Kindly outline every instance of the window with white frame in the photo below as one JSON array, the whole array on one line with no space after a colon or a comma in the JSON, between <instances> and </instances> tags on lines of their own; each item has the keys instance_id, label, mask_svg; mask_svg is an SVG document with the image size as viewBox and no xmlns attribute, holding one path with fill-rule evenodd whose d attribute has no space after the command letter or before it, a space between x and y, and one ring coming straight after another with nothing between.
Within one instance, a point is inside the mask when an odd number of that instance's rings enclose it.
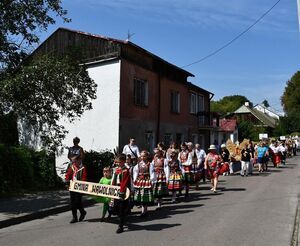
<instances>
[{"instance_id":1,"label":"window with white frame","mask_svg":"<svg viewBox=\"0 0 300 246\"><path fill-rule=\"evenodd\" d=\"M196 102L197 97L196 94L192 93L190 93L190 113L195 114L197 113L197 100Z\"/></svg>"},{"instance_id":2,"label":"window with white frame","mask_svg":"<svg viewBox=\"0 0 300 246\"><path fill-rule=\"evenodd\" d=\"M147 80L140 79L136 78L134 78L134 103L139 106L148 106L148 84Z\"/></svg>"},{"instance_id":3,"label":"window with white frame","mask_svg":"<svg viewBox=\"0 0 300 246\"><path fill-rule=\"evenodd\" d=\"M176 113L180 113L180 96L179 92L175 91L171 91L171 112Z\"/></svg>"},{"instance_id":4,"label":"window with white frame","mask_svg":"<svg viewBox=\"0 0 300 246\"><path fill-rule=\"evenodd\" d=\"M199 112L204 111L204 99L203 95L197 94L192 92L191 94L190 92L190 113L193 114L197 114Z\"/></svg>"}]
</instances>

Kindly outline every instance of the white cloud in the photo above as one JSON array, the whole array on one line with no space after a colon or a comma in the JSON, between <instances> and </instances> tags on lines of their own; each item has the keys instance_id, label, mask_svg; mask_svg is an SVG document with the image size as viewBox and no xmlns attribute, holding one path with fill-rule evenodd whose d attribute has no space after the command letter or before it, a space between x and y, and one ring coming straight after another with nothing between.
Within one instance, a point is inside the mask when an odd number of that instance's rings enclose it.
<instances>
[{"instance_id":1,"label":"white cloud","mask_svg":"<svg viewBox=\"0 0 300 246\"><path fill-rule=\"evenodd\" d=\"M191 0L100 0L74 0L78 3L87 5L93 8L98 7L99 9L113 12L117 10L121 11L126 15L133 17L140 18L155 22L162 22L180 25L193 25L200 28L227 29L241 29L249 26L256 20L275 3L275 1L267 0ZM264 19L259 28L266 30L282 30L287 31L291 29L290 25L296 15L296 3L293 5L287 1L281 1Z\"/></svg>"}]
</instances>

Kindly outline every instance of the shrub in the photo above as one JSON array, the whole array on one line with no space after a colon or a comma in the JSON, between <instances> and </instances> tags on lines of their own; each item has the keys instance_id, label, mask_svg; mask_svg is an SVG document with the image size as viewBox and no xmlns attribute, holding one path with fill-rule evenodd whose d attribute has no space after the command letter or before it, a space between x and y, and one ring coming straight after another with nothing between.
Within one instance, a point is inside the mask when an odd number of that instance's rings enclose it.
<instances>
[{"instance_id":1,"label":"shrub","mask_svg":"<svg viewBox=\"0 0 300 246\"><path fill-rule=\"evenodd\" d=\"M111 152L106 150L104 151L98 152L94 151L86 152L85 157L83 162L86 166L87 170L87 180L91 182L97 182L97 184L103 175L103 168L107 166L111 166L113 162L114 154Z\"/></svg>"},{"instance_id":2,"label":"shrub","mask_svg":"<svg viewBox=\"0 0 300 246\"><path fill-rule=\"evenodd\" d=\"M22 146L10 146L0 145L0 196L18 194L26 192L45 190L60 187L63 183L56 174L55 165L55 160L53 154L50 154L45 151L35 151L29 148Z\"/></svg>"}]
</instances>

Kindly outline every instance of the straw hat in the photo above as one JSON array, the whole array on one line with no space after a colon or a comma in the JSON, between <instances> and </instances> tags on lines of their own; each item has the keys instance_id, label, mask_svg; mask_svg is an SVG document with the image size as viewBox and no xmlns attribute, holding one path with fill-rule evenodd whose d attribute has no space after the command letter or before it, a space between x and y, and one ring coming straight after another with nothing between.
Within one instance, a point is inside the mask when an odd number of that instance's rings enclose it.
<instances>
[{"instance_id":1,"label":"straw hat","mask_svg":"<svg viewBox=\"0 0 300 246\"><path fill-rule=\"evenodd\" d=\"M214 145L210 145L208 149L209 150L216 150L216 146Z\"/></svg>"}]
</instances>

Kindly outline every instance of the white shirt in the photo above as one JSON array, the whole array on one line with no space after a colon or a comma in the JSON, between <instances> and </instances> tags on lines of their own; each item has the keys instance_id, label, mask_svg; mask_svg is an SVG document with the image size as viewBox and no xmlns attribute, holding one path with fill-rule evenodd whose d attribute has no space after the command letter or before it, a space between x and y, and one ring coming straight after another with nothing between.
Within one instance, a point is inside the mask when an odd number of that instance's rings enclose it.
<instances>
[{"instance_id":1,"label":"white shirt","mask_svg":"<svg viewBox=\"0 0 300 246\"><path fill-rule=\"evenodd\" d=\"M196 154L198 159L198 164L205 161L206 155L205 151L203 149L197 150L199 149L195 149Z\"/></svg>"},{"instance_id":2,"label":"white shirt","mask_svg":"<svg viewBox=\"0 0 300 246\"><path fill-rule=\"evenodd\" d=\"M126 156L129 155L132 157L130 158L137 158L141 155L140 154L138 146L134 145L131 145L131 146L128 144L124 146L122 153L126 155Z\"/></svg>"}]
</instances>

